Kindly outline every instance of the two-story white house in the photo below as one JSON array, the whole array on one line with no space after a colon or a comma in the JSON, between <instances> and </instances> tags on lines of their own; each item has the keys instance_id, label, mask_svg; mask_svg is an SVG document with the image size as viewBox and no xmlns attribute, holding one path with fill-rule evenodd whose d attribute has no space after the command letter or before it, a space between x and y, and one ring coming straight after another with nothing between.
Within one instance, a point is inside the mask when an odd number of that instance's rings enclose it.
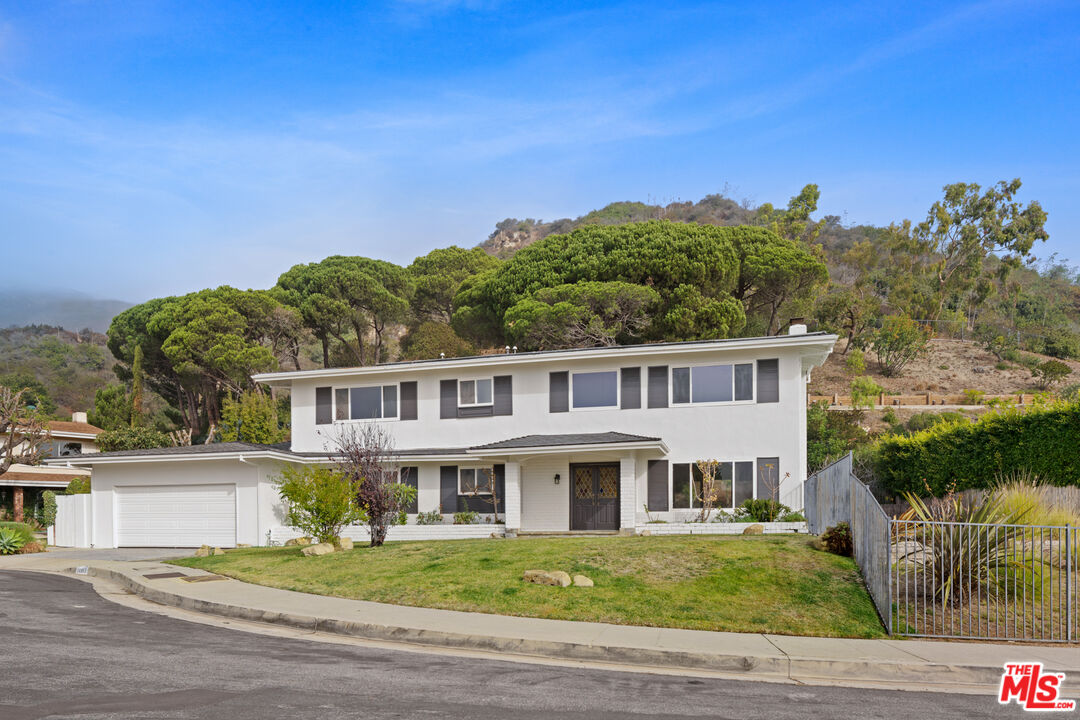
<instances>
[{"instance_id":1,"label":"two-story white house","mask_svg":"<svg viewBox=\"0 0 1080 720\"><path fill-rule=\"evenodd\" d=\"M380 423L392 438L402 481L416 485L417 496L406 526L393 527L389 539L482 536L534 532L641 532L649 520L677 521L697 514L698 460L718 459L722 488L720 508L733 509L749 498L771 497L799 510L806 465L806 385L810 374L830 353L837 336L807 332L797 324L790 335L507 354L258 375L254 380L292 393L292 443L276 446L235 443L99 454L65 460L73 466L93 466L92 536L95 547L265 544L297 534L283 525L284 507L273 483L283 464L329 463L336 434L366 423ZM467 510L484 513L487 524L451 526L453 513ZM417 524L417 513L441 511L444 525ZM501 526L490 522L496 498ZM352 528L349 533L362 538L366 529Z\"/></svg>"}]
</instances>

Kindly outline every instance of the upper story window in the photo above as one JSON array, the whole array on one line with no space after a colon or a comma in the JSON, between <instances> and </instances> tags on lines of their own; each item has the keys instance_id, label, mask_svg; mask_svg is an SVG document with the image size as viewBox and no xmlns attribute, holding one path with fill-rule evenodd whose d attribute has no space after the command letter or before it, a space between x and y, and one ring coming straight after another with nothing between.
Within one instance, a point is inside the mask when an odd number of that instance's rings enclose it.
<instances>
[{"instance_id":1,"label":"upper story window","mask_svg":"<svg viewBox=\"0 0 1080 720\"><path fill-rule=\"evenodd\" d=\"M673 404L703 403L718 403L738 401L754 401L754 365L750 363L738 364L707 365L687 367L674 367L671 372L671 388Z\"/></svg>"},{"instance_id":2,"label":"upper story window","mask_svg":"<svg viewBox=\"0 0 1080 720\"><path fill-rule=\"evenodd\" d=\"M390 419L396 419L398 415L398 385L393 385L344 388L335 389L335 420Z\"/></svg>"},{"instance_id":3,"label":"upper story window","mask_svg":"<svg viewBox=\"0 0 1080 720\"><path fill-rule=\"evenodd\" d=\"M618 372L613 370L596 372L575 372L571 374L572 404L573 409L617 407L619 391Z\"/></svg>"},{"instance_id":4,"label":"upper story window","mask_svg":"<svg viewBox=\"0 0 1080 720\"><path fill-rule=\"evenodd\" d=\"M493 404L493 378L488 378L472 380L458 380L458 407L476 407L489 406Z\"/></svg>"}]
</instances>

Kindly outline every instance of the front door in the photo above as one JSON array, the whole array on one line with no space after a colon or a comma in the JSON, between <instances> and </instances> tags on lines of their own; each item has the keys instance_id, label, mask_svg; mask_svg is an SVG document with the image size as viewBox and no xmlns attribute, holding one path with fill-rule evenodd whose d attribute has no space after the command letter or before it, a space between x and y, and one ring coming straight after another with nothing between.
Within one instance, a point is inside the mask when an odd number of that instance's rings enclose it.
<instances>
[{"instance_id":1,"label":"front door","mask_svg":"<svg viewBox=\"0 0 1080 720\"><path fill-rule=\"evenodd\" d=\"M571 464L571 530L619 530L619 463L610 464Z\"/></svg>"}]
</instances>

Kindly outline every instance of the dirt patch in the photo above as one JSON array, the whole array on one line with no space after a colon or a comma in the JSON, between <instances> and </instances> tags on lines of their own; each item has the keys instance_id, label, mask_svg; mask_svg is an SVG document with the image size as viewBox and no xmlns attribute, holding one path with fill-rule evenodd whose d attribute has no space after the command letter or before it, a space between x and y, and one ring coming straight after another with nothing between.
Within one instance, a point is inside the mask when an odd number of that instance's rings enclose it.
<instances>
[{"instance_id":1,"label":"dirt patch","mask_svg":"<svg viewBox=\"0 0 1080 720\"><path fill-rule=\"evenodd\" d=\"M997 369L998 360L974 342L949 339L936 339L931 341L930 354L909 364L901 377L884 377L872 352L866 352L866 374L870 376L890 394L915 394L929 392L943 394L958 394L968 389L981 390L988 395L1037 392L1029 369L1015 364L1007 369ZM848 394L854 374L845 366L846 355L840 355L846 342L840 339L834 352L822 367L814 370L809 392L815 395ZM1065 361L1074 371L1065 383L1080 382L1080 362ZM1043 359L1052 359L1033 353L1027 353Z\"/></svg>"}]
</instances>

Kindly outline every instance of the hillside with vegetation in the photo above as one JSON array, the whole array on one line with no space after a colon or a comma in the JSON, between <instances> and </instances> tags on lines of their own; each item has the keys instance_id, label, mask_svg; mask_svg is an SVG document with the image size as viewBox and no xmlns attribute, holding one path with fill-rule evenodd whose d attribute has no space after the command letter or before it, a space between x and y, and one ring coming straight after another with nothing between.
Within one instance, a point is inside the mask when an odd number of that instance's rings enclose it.
<instances>
[{"instance_id":1,"label":"hillside with vegetation","mask_svg":"<svg viewBox=\"0 0 1080 720\"><path fill-rule=\"evenodd\" d=\"M856 383L892 392L939 388L942 393L976 389L1012 391L1066 384L1080 357L1080 288L1075 270L1043 253L1046 214L1036 201L1021 202L1019 180L988 187L949 185L921 222L904 220L885 227L847 226L834 216L815 219L820 190L809 184L783 207L742 203L721 195L663 206L622 201L570 221L504 220L479 247L440 247L404 266L373 258L340 255L284 269L273 288L245 290L223 287L150 300L116 314L104 339L95 335L85 350L80 339L60 333L63 352L36 335L4 361L4 373L27 372L66 408L93 399L95 417L108 429L154 428L155 433L178 431L181 442L234 437L241 426L244 440L271 441L287 435L287 398L269 397L251 381L252 374L272 370L361 365L498 351L507 345L527 350L785 333L791 317L805 318L811 329L839 333L838 353L814 378L814 392L839 393Z\"/></svg>"}]
</instances>

